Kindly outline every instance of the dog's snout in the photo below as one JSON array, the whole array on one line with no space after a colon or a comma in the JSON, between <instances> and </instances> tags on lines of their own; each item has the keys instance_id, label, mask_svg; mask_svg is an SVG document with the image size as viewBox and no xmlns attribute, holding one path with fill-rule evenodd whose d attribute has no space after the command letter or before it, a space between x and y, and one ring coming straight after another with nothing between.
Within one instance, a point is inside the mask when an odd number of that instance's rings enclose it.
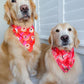
<instances>
[{"instance_id":1,"label":"dog's snout","mask_svg":"<svg viewBox=\"0 0 84 84\"><path fill-rule=\"evenodd\" d=\"M61 40L64 42L67 42L69 40L69 36L68 35L65 35L61 36Z\"/></svg>"},{"instance_id":2,"label":"dog's snout","mask_svg":"<svg viewBox=\"0 0 84 84\"><path fill-rule=\"evenodd\" d=\"M24 5L20 6L20 8L21 12L25 13L29 12L27 11L29 10L27 5Z\"/></svg>"}]
</instances>

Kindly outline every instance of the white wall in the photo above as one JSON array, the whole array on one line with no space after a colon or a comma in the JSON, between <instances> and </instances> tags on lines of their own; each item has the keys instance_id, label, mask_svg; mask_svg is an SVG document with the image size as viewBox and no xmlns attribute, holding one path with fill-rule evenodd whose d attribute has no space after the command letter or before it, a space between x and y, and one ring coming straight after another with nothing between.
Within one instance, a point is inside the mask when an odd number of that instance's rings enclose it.
<instances>
[{"instance_id":1,"label":"white wall","mask_svg":"<svg viewBox=\"0 0 84 84\"><path fill-rule=\"evenodd\" d=\"M37 32L39 33L40 37L41 38L48 39L50 32L51 28L55 26L56 26L56 25L58 22L58 0L36 0L38 1L38 5L36 1L37 6L37 10L39 18L36 24L37 26Z\"/></svg>"},{"instance_id":2,"label":"white wall","mask_svg":"<svg viewBox=\"0 0 84 84\"><path fill-rule=\"evenodd\" d=\"M65 0L64 9L64 22L68 22L69 23L75 27L78 33L78 36L80 40L80 45L79 49L77 49L78 52L82 54L84 54L84 0Z\"/></svg>"},{"instance_id":3,"label":"white wall","mask_svg":"<svg viewBox=\"0 0 84 84\"><path fill-rule=\"evenodd\" d=\"M84 34L84 0L65 0L65 5L64 3L65 7L65 10L64 21L69 23L73 25L76 29L78 31L78 35L81 42L80 45L84 46L84 36L83 38Z\"/></svg>"},{"instance_id":4,"label":"white wall","mask_svg":"<svg viewBox=\"0 0 84 84\"><path fill-rule=\"evenodd\" d=\"M4 21L4 4L6 0L0 0L0 45L2 43L4 36L4 34L6 30L8 28L8 24L7 26L5 19Z\"/></svg>"}]
</instances>

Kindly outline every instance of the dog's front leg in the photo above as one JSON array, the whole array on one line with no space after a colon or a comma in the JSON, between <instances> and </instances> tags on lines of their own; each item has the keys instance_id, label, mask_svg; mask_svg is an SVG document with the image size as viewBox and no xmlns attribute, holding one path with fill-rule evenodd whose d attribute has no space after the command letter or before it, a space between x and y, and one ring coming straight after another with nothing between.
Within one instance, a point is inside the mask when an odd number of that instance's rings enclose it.
<instances>
[{"instance_id":1,"label":"dog's front leg","mask_svg":"<svg viewBox=\"0 0 84 84\"><path fill-rule=\"evenodd\" d=\"M25 61L19 59L17 60L16 58L15 60L11 60L10 63L10 68L14 77L15 77L20 84L33 84L30 79L29 76L29 74L28 74Z\"/></svg>"},{"instance_id":2,"label":"dog's front leg","mask_svg":"<svg viewBox=\"0 0 84 84\"><path fill-rule=\"evenodd\" d=\"M31 78L32 77L37 75L37 71L33 68L35 67L28 66L28 70L30 74Z\"/></svg>"},{"instance_id":3,"label":"dog's front leg","mask_svg":"<svg viewBox=\"0 0 84 84\"><path fill-rule=\"evenodd\" d=\"M37 58L34 59L34 55L33 55L27 64L27 68L29 72L31 77L36 76L37 75L37 71L36 70L38 62L39 56L37 54ZM35 55L35 57L36 57L36 56ZM32 59L32 57L33 57L33 58Z\"/></svg>"}]
</instances>

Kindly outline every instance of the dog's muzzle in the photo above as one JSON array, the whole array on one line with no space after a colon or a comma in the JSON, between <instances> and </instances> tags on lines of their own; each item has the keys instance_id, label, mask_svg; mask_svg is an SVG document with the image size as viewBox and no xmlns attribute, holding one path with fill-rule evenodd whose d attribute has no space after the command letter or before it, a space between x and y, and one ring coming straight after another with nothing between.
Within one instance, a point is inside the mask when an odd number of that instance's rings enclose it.
<instances>
[{"instance_id":1,"label":"dog's muzzle","mask_svg":"<svg viewBox=\"0 0 84 84\"><path fill-rule=\"evenodd\" d=\"M21 5L20 8L20 10L24 18L30 17L28 14L29 9L27 5Z\"/></svg>"},{"instance_id":2,"label":"dog's muzzle","mask_svg":"<svg viewBox=\"0 0 84 84\"><path fill-rule=\"evenodd\" d=\"M60 39L62 40L62 45L64 46L68 45L69 41L69 36L67 35L63 35L63 37L62 35Z\"/></svg>"}]
</instances>

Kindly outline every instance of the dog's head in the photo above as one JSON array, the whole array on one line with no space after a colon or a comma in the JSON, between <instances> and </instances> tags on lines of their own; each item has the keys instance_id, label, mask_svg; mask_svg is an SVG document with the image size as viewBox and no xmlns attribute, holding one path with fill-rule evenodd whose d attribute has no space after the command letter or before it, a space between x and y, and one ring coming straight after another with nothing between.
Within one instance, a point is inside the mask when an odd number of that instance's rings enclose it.
<instances>
[{"instance_id":1,"label":"dog's head","mask_svg":"<svg viewBox=\"0 0 84 84\"><path fill-rule=\"evenodd\" d=\"M27 21L32 18L33 19L37 19L36 8L35 4L34 4L33 0L7 0L7 1L4 6L5 10L5 14L4 18L7 20L8 24L9 24L15 20L20 21Z\"/></svg>"},{"instance_id":2,"label":"dog's head","mask_svg":"<svg viewBox=\"0 0 84 84\"><path fill-rule=\"evenodd\" d=\"M69 50L73 47L77 48L80 42L77 35L77 32L74 27L73 27L69 24L65 23L63 24L59 24L51 30L51 34L49 38L49 43L50 43L52 47L57 47L61 49L65 49Z\"/></svg>"}]
</instances>

